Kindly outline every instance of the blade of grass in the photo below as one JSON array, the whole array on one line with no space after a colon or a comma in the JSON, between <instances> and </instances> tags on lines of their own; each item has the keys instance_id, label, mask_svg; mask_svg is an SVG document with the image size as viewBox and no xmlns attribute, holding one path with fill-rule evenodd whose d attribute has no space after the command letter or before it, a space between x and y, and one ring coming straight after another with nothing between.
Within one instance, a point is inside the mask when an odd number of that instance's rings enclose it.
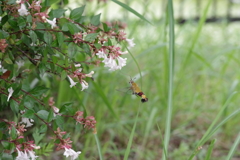
<instances>
[{"instance_id":1,"label":"blade of grass","mask_svg":"<svg viewBox=\"0 0 240 160\"><path fill-rule=\"evenodd\" d=\"M111 0L116 3L122 7L135 15L141 19L147 22L152 25L150 21L149 21L143 16L133 9L127 5L117 0Z\"/></svg>"},{"instance_id":2,"label":"blade of grass","mask_svg":"<svg viewBox=\"0 0 240 160\"><path fill-rule=\"evenodd\" d=\"M191 43L189 51L185 60L183 64L183 66L182 70L184 70L186 66L187 65L190 58L193 53L194 52L192 52L198 39L202 29L205 23L207 16L208 11L210 6L212 2L212 0L209 0L203 12L203 14L200 19L199 22L198 27L194 36L193 37L192 43Z\"/></svg>"},{"instance_id":3,"label":"blade of grass","mask_svg":"<svg viewBox=\"0 0 240 160\"><path fill-rule=\"evenodd\" d=\"M101 149L98 137L97 138L97 134L94 134L95 139L97 146L100 160L103 160L102 153L101 154Z\"/></svg>"},{"instance_id":4,"label":"blade of grass","mask_svg":"<svg viewBox=\"0 0 240 160\"><path fill-rule=\"evenodd\" d=\"M149 117L148 120L145 130L143 142L142 145L144 149L144 145L145 146L150 132L151 128L154 123L153 123L155 115L157 114L158 110L157 108L153 108Z\"/></svg>"},{"instance_id":5,"label":"blade of grass","mask_svg":"<svg viewBox=\"0 0 240 160\"><path fill-rule=\"evenodd\" d=\"M221 116L228 105L231 101L234 95L236 95L237 92L233 92L228 98L225 103L222 107L213 121L210 126L201 139L196 146L193 153L192 154L188 160L192 160L194 156L198 153L199 149L198 151L197 148L203 145L216 131L221 126L230 118L230 116L232 117L232 114L229 116L226 118L215 127L214 127ZM235 110L234 114L236 112Z\"/></svg>"},{"instance_id":6,"label":"blade of grass","mask_svg":"<svg viewBox=\"0 0 240 160\"><path fill-rule=\"evenodd\" d=\"M216 139L213 139L210 144L209 146L205 160L210 160L211 156L214 146L214 145L216 141Z\"/></svg>"},{"instance_id":7,"label":"blade of grass","mask_svg":"<svg viewBox=\"0 0 240 160\"><path fill-rule=\"evenodd\" d=\"M164 154L166 158L167 159L168 159L167 154L166 148L164 144L164 141L162 133L158 124L157 125L159 132L160 136L160 140L161 138L163 148Z\"/></svg>"},{"instance_id":8,"label":"blade of grass","mask_svg":"<svg viewBox=\"0 0 240 160\"><path fill-rule=\"evenodd\" d=\"M119 119L118 115L115 113L113 109L106 96L102 90L97 83L93 82L93 84L96 90L101 97L104 102L112 114L115 118Z\"/></svg>"},{"instance_id":9,"label":"blade of grass","mask_svg":"<svg viewBox=\"0 0 240 160\"><path fill-rule=\"evenodd\" d=\"M131 132L128 143L127 148L124 155L124 160L128 160L128 156L129 156L131 150L131 146L133 141L133 137L135 132L136 126L138 120L139 110L140 107L138 107L138 110L134 124L134 125Z\"/></svg>"},{"instance_id":10,"label":"blade of grass","mask_svg":"<svg viewBox=\"0 0 240 160\"><path fill-rule=\"evenodd\" d=\"M240 134L239 132L238 136L235 141L229 152L227 157L226 160L231 160L233 156L234 152L236 149L240 141Z\"/></svg>"},{"instance_id":11,"label":"blade of grass","mask_svg":"<svg viewBox=\"0 0 240 160\"><path fill-rule=\"evenodd\" d=\"M164 145L166 148L166 156L164 153L162 159L165 160L168 155L168 149L170 138L171 126L172 110L173 92L173 85L174 67L174 40L175 42L174 37L174 13L172 0L168 0L168 7L167 11L169 23L169 56L168 60L169 64L168 84L168 100L167 113L165 130L164 141Z\"/></svg>"}]
</instances>

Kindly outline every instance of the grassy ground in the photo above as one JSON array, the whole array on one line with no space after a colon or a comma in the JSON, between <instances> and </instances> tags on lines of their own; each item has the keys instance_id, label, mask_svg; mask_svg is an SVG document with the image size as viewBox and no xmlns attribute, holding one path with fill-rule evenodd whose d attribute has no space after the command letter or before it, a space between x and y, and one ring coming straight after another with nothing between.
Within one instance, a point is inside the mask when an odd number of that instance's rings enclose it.
<instances>
[{"instance_id":1,"label":"grassy ground","mask_svg":"<svg viewBox=\"0 0 240 160\"><path fill-rule=\"evenodd\" d=\"M153 160L161 159L163 152L163 139L166 127L171 127L170 140L168 150L168 160L182 160L189 159L191 155L196 150L195 146L199 148L199 152L193 159L200 160L207 159L209 154L212 160L225 160L234 144L240 131L238 110L240 101L239 94L235 94L230 100L229 98L234 92L240 89L239 81L240 75L240 49L239 42L240 36L239 23L225 24L227 23L209 24L203 24L203 26L197 23L190 22L183 25L175 25L175 45L173 89L171 126L166 126L168 102L169 69L168 65L169 45L169 36L168 25L166 25L166 19L155 16L151 21L154 25L150 25L140 20L124 19L128 26L127 31L130 38L134 38L136 45L131 52L140 67L143 76L137 82L150 100L146 103L142 104L139 98L117 91L119 89L128 87L129 76L134 77L140 73L132 57L128 54L128 64L121 71L109 72L103 67L98 68L93 81L89 85L91 86L86 93L82 91L79 95L80 99L76 100L77 94L69 88L68 84L64 82L60 85L58 95L58 104L64 101L75 101L75 107L82 109L85 107L89 115L95 115L97 120L97 128L103 159L112 160L122 160L127 151L128 142L131 137L131 133L134 133L130 153L128 159L137 160ZM78 129L74 129L73 142L76 142L75 148L82 150L81 159L99 159L98 151L94 137L92 133L79 134ZM227 119L225 123L215 130L211 124L218 125L226 118L236 111L236 115ZM209 136L199 147L197 144L202 137L209 132ZM234 153L233 159L238 159L240 155L239 148ZM153 11L147 10L148 16L153 15ZM137 118L135 131L133 130L136 118ZM214 146L210 155L211 149L211 142ZM74 127L75 123L68 126ZM158 3L160 8L162 3ZM123 13L127 18L127 14Z\"/></svg>"}]
</instances>

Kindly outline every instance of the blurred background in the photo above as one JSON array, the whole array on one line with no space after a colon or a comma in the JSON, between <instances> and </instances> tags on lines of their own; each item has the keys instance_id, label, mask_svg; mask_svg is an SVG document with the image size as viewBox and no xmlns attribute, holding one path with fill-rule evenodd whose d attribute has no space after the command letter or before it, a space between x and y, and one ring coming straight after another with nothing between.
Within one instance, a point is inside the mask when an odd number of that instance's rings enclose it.
<instances>
[{"instance_id":1,"label":"blurred background","mask_svg":"<svg viewBox=\"0 0 240 160\"><path fill-rule=\"evenodd\" d=\"M167 0L120 0L144 16L152 25L142 20L112 1L108 0L103 1L97 0L88 1L70 0L68 4L61 2L55 4L55 8L63 7L67 9L86 5L84 15L89 16L101 13L101 21L110 23L117 22L121 25L127 34L128 39L134 38L135 47L130 49L140 68L140 72L131 55L123 55L127 58L127 65L120 71L110 72L103 65L97 68L93 66L89 70L95 70L94 81L90 81L88 90L77 94L71 89L66 81L57 81L55 96L58 106L67 101L74 102L73 106L81 110L85 107L88 115L95 115L97 122L97 129L103 156L107 160L122 160L125 152L138 110L139 114L129 159L136 160L160 160L163 153L162 140L161 136L164 134L167 108L168 82L168 48L169 40L167 12ZM169 156L169 160L186 160L194 150L196 144L206 131L229 96L235 91L239 91L240 67L240 0L174 0L175 36L174 76L173 87L173 109ZM214 135L211 139L216 139L211 160L225 160L226 157L240 130L239 122L240 116L237 115L226 122ZM74 128L75 124L68 123L74 134L71 136L77 150L81 149L80 159L88 159L95 160L99 159L95 141L92 133L80 133L78 128ZM141 103L140 98L127 93L130 77L139 77L141 71L143 79L137 78L136 82L149 99L147 103ZM240 101L239 94L232 99L220 120L228 116L239 108ZM209 145L208 141L194 159L198 160L204 159ZM240 151L239 146L234 155L235 160L240 159ZM57 157L57 154L52 157Z\"/></svg>"}]
</instances>

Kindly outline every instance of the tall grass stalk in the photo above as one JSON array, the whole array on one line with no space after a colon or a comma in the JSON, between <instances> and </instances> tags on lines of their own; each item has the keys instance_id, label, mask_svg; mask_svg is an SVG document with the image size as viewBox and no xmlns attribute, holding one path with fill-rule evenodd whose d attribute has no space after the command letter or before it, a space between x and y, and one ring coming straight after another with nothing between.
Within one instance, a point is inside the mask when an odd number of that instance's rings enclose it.
<instances>
[{"instance_id":1,"label":"tall grass stalk","mask_svg":"<svg viewBox=\"0 0 240 160\"><path fill-rule=\"evenodd\" d=\"M98 137L97 138L97 134L94 134L95 139L97 146L99 155L99 159L102 160L103 160L102 153L101 154L101 149Z\"/></svg>"},{"instance_id":2,"label":"tall grass stalk","mask_svg":"<svg viewBox=\"0 0 240 160\"><path fill-rule=\"evenodd\" d=\"M135 132L136 126L138 119L140 105L139 104L138 110L134 124L134 125L131 132L128 143L127 148L124 155L124 160L128 160L128 157L130 153L133 140L133 137Z\"/></svg>"},{"instance_id":3,"label":"tall grass stalk","mask_svg":"<svg viewBox=\"0 0 240 160\"><path fill-rule=\"evenodd\" d=\"M224 105L222 106L221 110L220 110L210 126L196 146L195 149L188 160L192 160L198 152L199 151L198 148L202 146L215 132L216 134L217 129L221 126L231 118L233 114L230 115L221 122L216 126L217 121L218 121L224 112L224 111L231 101L234 95L236 95L237 92L233 92L226 101ZM236 112L235 110L234 114ZM214 127L215 126L217 127Z\"/></svg>"},{"instance_id":4,"label":"tall grass stalk","mask_svg":"<svg viewBox=\"0 0 240 160\"><path fill-rule=\"evenodd\" d=\"M174 16L173 5L172 0L168 0L168 7L167 11L169 23L169 60L168 58L169 63L169 67L168 73L169 71L168 78L168 101L167 114L165 130L164 141L164 145L166 149L166 156L164 153L162 159L165 160L167 155L168 155L168 147L170 138L171 126L172 110L173 92L173 85L174 67L174 38L175 40L174 31Z\"/></svg>"},{"instance_id":5,"label":"tall grass stalk","mask_svg":"<svg viewBox=\"0 0 240 160\"><path fill-rule=\"evenodd\" d=\"M234 153L234 152L238 146L238 145L240 141L240 131L233 145L230 150L226 159L227 160L231 160Z\"/></svg>"},{"instance_id":6,"label":"tall grass stalk","mask_svg":"<svg viewBox=\"0 0 240 160\"><path fill-rule=\"evenodd\" d=\"M188 63L189 60L192 54L194 53L193 50L197 41L198 40L202 29L205 23L207 16L208 11L212 2L212 0L209 0L203 12L203 14L200 19L199 22L198 27L196 31L191 44L186 58L184 62L182 68L183 66L182 71L183 71Z\"/></svg>"},{"instance_id":7,"label":"tall grass stalk","mask_svg":"<svg viewBox=\"0 0 240 160\"><path fill-rule=\"evenodd\" d=\"M214 145L216 141L216 139L212 140L209 146L206 157L205 156L205 160L210 160L211 156L214 146Z\"/></svg>"}]
</instances>

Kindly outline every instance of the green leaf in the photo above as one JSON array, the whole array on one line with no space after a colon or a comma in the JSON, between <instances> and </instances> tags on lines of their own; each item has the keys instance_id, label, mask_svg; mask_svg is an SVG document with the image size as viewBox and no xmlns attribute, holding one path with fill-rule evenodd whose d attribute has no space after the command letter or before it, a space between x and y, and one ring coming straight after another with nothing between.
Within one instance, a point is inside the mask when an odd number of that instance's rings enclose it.
<instances>
[{"instance_id":1,"label":"green leaf","mask_svg":"<svg viewBox=\"0 0 240 160\"><path fill-rule=\"evenodd\" d=\"M51 122L54 118L54 114L53 109L51 109L48 116L47 122Z\"/></svg>"},{"instance_id":2,"label":"green leaf","mask_svg":"<svg viewBox=\"0 0 240 160\"><path fill-rule=\"evenodd\" d=\"M45 123L43 126L42 124L39 130L39 133L45 133L47 130L47 125Z\"/></svg>"},{"instance_id":3,"label":"green leaf","mask_svg":"<svg viewBox=\"0 0 240 160\"><path fill-rule=\"evenodd\" d=\"M1 141L1 143L5 150L6 149L10 149L10 142L6 141Z\"/></svg>"},{"instance_id":4,"label":"green leaf","mask_svg":"<svg viewBox=\"0 0 240 160\"><path fill-rule=\"evenodd\" d=\"M84 13L85 4L84 6L77 8L73 9L70 14L70 19L74 20L75 21L79 20L81 18L83 11Z\"/></svg>"},{"instance_id":5,"label":"green leaf","mask_svg":"<svg viewBox=\"0 0 240 160\"><path fill-rule=\"evenodd\" d=\"M10 36L9 35L7 32L6 32L2 30L0 30L0 39L5 39Z\"/></svg>"},{"instance_id":6,"label":"green leaf","mask_svg":"<svg viewBox=\"0 0 240 160\"><path fill-rule=\"evenodd\" d=\"M17 128L13 127L11 129L11 137L12 139L16 139L17 137L16 129Z\"/></svg>"},{"instance_id":7,"label":"green leaf","mask_svg":"<svg viewBox=\"0 0 240 160\"><path fill-rule=\"evenodd\" d=\"M26 18L28 23L32 23L32 16L30 15L28 15L27 18Z\"/></svg>"},{"instance_id":8,"label":"green leaf","mask_svg":"<svg viewBox=\"0 0 240 160\"><path fill-rule=\"evenodd\" d=\"M65 80L66 76L67 78L67 73L64 69L61 73L61 80Z\"/></svg>"},{"instance_id":9,"label":"green leaf","mask_svg":"<svg viewBox=\"0 0 240 160\"><path fill-rule=\"evenodd\" d=\"M34 96L40 96L44 93L46 93L49 89L44 86L38 86L34 88L29 92Z\"/></svg>"},{"instance_id":10,"label":"green leaf","mask_svg":"<svg viewBox=\"0 0 240 160\"><path fill-rule=\"evenodd\" d=\"M110 29L106 23L102 23L103 27L103 30L106 32L108 32Z\"/></svg>"},{"instance_id":11,"label":"green leaf","mask_svg":"<svg viewBox=\"0 0 240 160\"><path fill-rule=\"evenodd\" d=\"M35 32L31 30L30 32L29 30L29 34L33 44L36 44L37 38L37 36Z\"/></svg>"},{"instance_id":12,"label":"green leaf","mask_svg":"<svg viewBox=\"0 0 240 160\"><path fill-rule=\"evenodd\" d=\"M66 10L67 9L57 9L53 10L50 12L51 18L59 18L63 16Z\"/></svg>"},{"instance_id":13,"label":"green leaf","mask_svg":"<svg viewBox=\"0 0 240 160\"><path fill-rule=\"evenodd\" d=\"M44 138L45 134L39 134L41 133L38 129L38 127L33 134L33 137L36 145L38 145L39 142ZM43 126L47 126L45 125L43 125L39 128L42 128ZM40 129L40 130L41 130L42 129ZM46 131L45 130L45 132L46 132Z\"/></svg>"},{"instance_id":14,"label":"green leaf","mask_svg":"<svg viewBox=\"0 0 240 160\"><path fill-rule=\"evenodd\" d=\"M5 58L4 61L8 64L13 64L12 60L9 58Z\"/></svg>"},{"instance_id":15,"label":"green leaf","mask_svg":"<svg viewBox=\"0 0 240 160\"><path fill-rule=\"evenodd\" d=\"M26 25L26 21L25 20L27 19L20 17L22 16L20 16L17 21L18 23L19 28L21 29L25 27Z\"/></svg>"},{"instance_id":16,"label":"green leaf","mask_svg":"<svg viewBox=\"0 0 240 160\"><path fill-rule=\"evenodd\" d=\"M109 40L102 45L106 46L112 46L112 43L110 38L107 39Z\"/></svg>"},{"instance_id":17,"label":"green leaf","mask_svg":"<svg viewBox=\"0 0 240 160\"><path fill-rule=\"evenodd\" d=\"M58 59L59 58L55 56L51 56L53 63L57 63Z\"/></svg>"},{"instance_id":18,"label":"green leaf","mask_svg":"<svg viewBox=\"0 0 240 160\"><path fill-rule=\"evenodd\" d=\"M45 110L41 110L37 112L37 115L44 120L47 120L49 113L49 112Z\"/></svg>"},{"instance_id":19,"label":"green leaf","mask_svg":"<svg viewBox=\"0 0 240 160\"><path fill-rule=\"evenodd\" d=\"M19 110L19 106L17 102L14 100L10 100L10 107L13 112L17 114Z\"/></svg>"},{"instance_id":20,"label":"green leaf","mask_svg":"<svg viewBox=\"0 0 240 160\"><path fill-rule=\"evenodd\" d=\"M100 24L100 20L101 12L100 14L96 15L91 18L91 24L95 25L93 26L98 26Z\"/></svg>"},{"instance_id":21,"label":"green leaf","mask_svg":"<svg viewBox=\"0 0 240 160\"><path fill-rule=\"evenodd\" d=\"M16 2L16 0L11 0L7 1L7 4L15 4Z\"/></svg>"},{"instance_id":22,"label":"green leaf","mask_svg":"<svg viewBox=\"0 0 240 160\"><path fill-rule=\"evenodd\" d=\"M74 57L77 51L77 47L74 43L70 43L68 47L68 54L72 59Z\"/></svg>"},{"instance_id":23,"label":"green leaf","mask_svg":"<svg viewBox=\"0 0 240 160\"><path fill-rule=\"evenodd\" d=\"M21 116L23 117L30 118L30 119L34 118L35 111L31 109L27 109L23 115Z\"/></svg>"},{"instance_id":24,"label":"green leaf","mask_svg":"<svg viewBox=\"0 0 240 160\"><path fill-rule=\"evenodd\" d=\"M57 115L56 118L56 122L58 126L58 128L59 126L61 130L64 130L63 125L65 123L63 118L61 116Z\"/></svg>"},{"instance_id":25,"label":"green leaf","mask_svg":"<svg viewBox=\"0 0 240 160\"><path fill-rule=\"evenodd\" d=\"M97 43L95 43L94 46L98 49L99 49L103 46L101 44Z\"/></svg>"},{"instance_id":26,"label":"green leaf","mask_svg":"<svg viewBox=\"0 0 240 160\"><path fill-rule=\"evenodd\" d=\"M22 42L29 46L30 46L31 42L31 39L27 36L24 34L23 33L21 38Z\"/></svg>"},{"instance_id":27,"label":"green leaf","mask_svg":"<svg viewBox=\"0 0 240 160\"><path fill-rule=\"evenodd\" d=\"M52 42L52 36L49 32L45 32L44 35L44 41L48 44L50 45Z\"/></svg>"},{"instance_id":28,"label":"green leaf","mask_svg":"<svg viewBox=\"0 0 240 160\"><path fill-rule=\"evenodd\" d=\"M71 23L67 23L68 30L69 30L71 34L74 34L79 32L80 30L75 24Z\"/></svg>"},{"instance_id":29,"label":"green leaf","mask_svg":"<svg viewBox=\"0 0 240 160\"><path fill-rule=\"evenodd\" d=\"M91 56L91 51L89 45L85 43L82 44L82 50L83 48L84 52L90 56Z\"/></svg>"},{"instance_id":30,"label":"green leaf","mask_svg":"<svg viewBox=\"0 0 240 160\"><path fill-rule=\"evenodd\" d=\"M58 32L57 34L57 38L59 46L60 48L61 46L64 41L64 36L62 32Z\"/></svg>"},{"instance_id":31,"label":"green leaf","mask_svg":"<svg viewBox=\"0 0 240 160\"><path fill-rule=\"evenodd\" d=\"M95 40L97 38L98 34L99 33L90 33L92 34L88 34L85 38L85 41L91 42Z\"/></svg>"},{"instance_id":32,"label":"green leaf","mask_svg":"<svg viewBox=\"0 0 240 160\"><path fill-rule=\"evenodd\" d=\"M4 153L4 151L1 155L2 160L14 160L13 156L7 153Z\"/></svg>"},{"instance_id":33,"label":"green leaf","mask_svg":"<svg viewBox=\"0 0 240 160\"><path fill-rule=\"evenodd\" d=\"M1 21L1 25L4 25L8 20L8 15L7 15L3 17ZM13 27L12 25L11 27Z\"/></svg>"},{"instance_id":34,"label":"green leaf","mask_svg":"<svg viewBox=\"0 0 240 160\"><path fill-rule=\"evenodd\" d=\"M149 23L150 24L151 24L146 18L133 9L127 5L117 0L111 0L116 3L125 9L129 11L141 19Z\"/></svg>"}]
</instances>

